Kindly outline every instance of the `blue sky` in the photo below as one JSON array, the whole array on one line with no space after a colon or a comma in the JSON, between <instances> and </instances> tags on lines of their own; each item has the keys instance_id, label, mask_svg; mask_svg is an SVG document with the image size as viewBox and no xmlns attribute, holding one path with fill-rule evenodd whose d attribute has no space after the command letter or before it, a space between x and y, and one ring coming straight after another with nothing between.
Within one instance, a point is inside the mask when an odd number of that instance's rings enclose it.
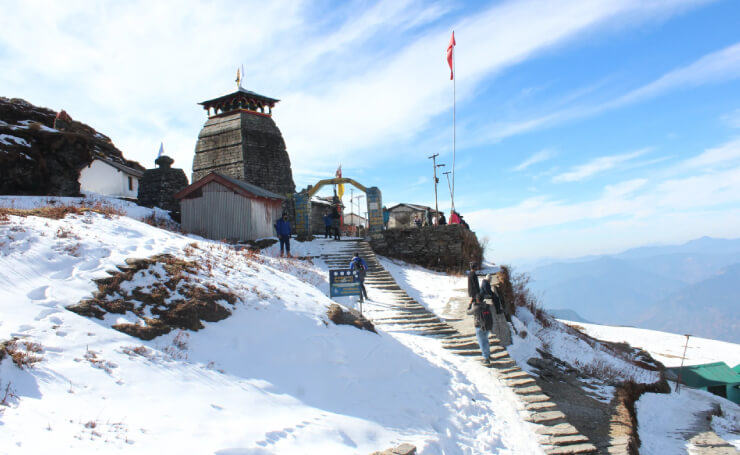
<instances>
[{"instance_id":1,"label":"blue sky","mask_svg":"<svg viewBox=\"0 0 740 455\"><path fill-rule=\"evenodd\" d=\"M244 87L281 100L273 115L285 138L298 188L333 175L340 161L345 176L382 189L385 205L405 202L434 205L430 154L439 153L439 162L452 166L452 87L444 54L453 28L456 34L457 102L456 205L480 236L489 238L488 258L496 262L605 253L650 243L677 243L702 236L739 237L740 219L740 2L733 0L523 0L480 2L365 1L177 2L20 2L0 0L0 96L18 97L57 110L62 108L110 137L126 156L151 168L162 140L167 153L189 174L196 139L207 116L197 103L233 90L236 67L245 65ZM443 178L439 190L441 208L449 208L449 192Z\"/></svg>"}]
</instances>

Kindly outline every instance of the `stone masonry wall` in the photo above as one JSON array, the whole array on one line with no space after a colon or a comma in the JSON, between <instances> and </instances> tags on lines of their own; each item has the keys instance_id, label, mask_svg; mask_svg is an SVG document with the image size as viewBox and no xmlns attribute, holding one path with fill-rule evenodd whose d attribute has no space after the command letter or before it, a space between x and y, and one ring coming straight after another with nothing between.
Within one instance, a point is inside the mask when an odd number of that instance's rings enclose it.
<instances>
[{"instance_id":1,"label":"stone masonry wall","mask_svg":"<svg viewBox=\"0 0 740 455\"><path fill-rule=\"evenodd\" d=\"M244 112L236 112L232 114L210 118L200 132L193 164L193 183L212 172L218 172L233 178L245 181L281 195L291 194L295 192L290 161L283 138L277 126L271 117Z\"/></svg>"},{"instance_id":2,"label":"stone masonry wall","mask_svg":"<svg viewBox=\"0 0 740 455\"><path fill-rule=\"evenodd\" d=\"M376 254L398 259L434 270L462 272L468 268L470 262L481 263L483 252L475 234L461 225L453 224L449 225L402 229L392 229L384 231L378 237L371 240L371 245Z\"/></svg>"}]
</instances>

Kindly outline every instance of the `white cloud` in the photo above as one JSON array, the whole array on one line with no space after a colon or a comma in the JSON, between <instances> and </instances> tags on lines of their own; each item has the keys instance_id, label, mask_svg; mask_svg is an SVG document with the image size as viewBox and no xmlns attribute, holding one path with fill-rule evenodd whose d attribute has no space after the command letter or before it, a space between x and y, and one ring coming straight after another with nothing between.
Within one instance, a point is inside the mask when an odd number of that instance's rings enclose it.
<instances>
[{"instance_id":1,"label":"white cloud","mask_svg":"<svg viewBox=\"0 0 740 455\"><path fill-rule=\"evenodd\" d=\"M505 122L498 122L486 125L479 130L470 133L477 138L475 144L494 143L506 138L522 134L541 128L549 127L576 119L598 115L604 112L665 94L667 92L684 88L722 82L740 78L740 42L721 50L706 55L686 67L678 68L667 73L655 80L623 95L604 103L562 109L528 118ZM732 128L740 128L740 109L721 118ZM586 93L603 84L603 81L582 89Z\"/></svg>"},{"instance_id":2,"label":"white cloud","mask_svg":"<svg viewBox=\"0 0 740 455\"><path fill-rule=\"evenodd\" d=\"M230 90L236 66L246 65L245 85L250 89L283 99L275 114L296 167L314 167L317 160L334 161L382 160L389 156L383 145L417 136L435 116L450 109L451 99L444 52L451 28L455 27L458 43L458 101L465 101L484 78L606 23L633 23L679 11L703 1L648 2L640 0L562 0L543 2L532 0L507 1L443 27L434 25L448 15L446 7L414 1L380 1L365 9L353 4L318 12L314 4L296 1L206 3L190 0L175 3L139 1L114 3L60 2L13 2L3 8L3 32L0 36L0 65L7 70L0 73L0 84L15 95L57 109L64 107L75 117L110 135L129 158L149 161L149 149L155 148L165 135L177 144L192 144L173 154L179 163L190 163L197 132L206 118L195 103ZM358 157L357 150L376 150Z\"/></svg>"},{"instance_id":3,"label":"white cloud","mask_svg":"<svg viewBox=\"0 0 740 455\"><path fill-rule=\"evenodd\" d=\"M725 124L731 128L736 129L740 129L740 109L736 109L736 110L732 112L722 116L721 119Z\"/></svg>"},{"instance_id":4,"label":"white cloud","mask_svg":"<svg viewBox=\"0 0 740 455\"><path fill-rule=\"evenodd\" d=\"M693 169L718 165L728 165L728 162L740 161L740 138L739 138L719 146L708 149L699 155L680 163L680 167L686 169Z\"/></svg>"},{"instance_id":5,"label":"white cloud","mask_svg":"<svg viewBox=\"0 0 740 455\"><path fill-rule=\"evenodd\" d=\"M617 99L607 106L614 107L633 103L648 98L656 96L675 89L721 82L740 78L740 42L705 56L685 67L674 70L654 81Z\"/></svg>"},{"instance_id":6,"label":"white cloud","mask_svg":"<svg viewBox=\"0 0 740 455\"><path fill-rule=\"evenodd\" d=\"M549 149L544 149L537 152L512 169L516 171L521 171L533 165L547 160L555 156L554 150Z\"/></svg>"},{"instance_id":7,"label":"white cloud","mask_svg":"<svg viewBox=\"0 0 740 455\"><path fill-rule=\"evenodd\" d=\"M584 164L577 166L566 172L557 175L553 177L552 181L556 183L580 181L599 173L609 170L620 164L640 156L650 151L650 148L646 148L625 154L600 157L592 160Z\"/></svg>"}]
</instances>

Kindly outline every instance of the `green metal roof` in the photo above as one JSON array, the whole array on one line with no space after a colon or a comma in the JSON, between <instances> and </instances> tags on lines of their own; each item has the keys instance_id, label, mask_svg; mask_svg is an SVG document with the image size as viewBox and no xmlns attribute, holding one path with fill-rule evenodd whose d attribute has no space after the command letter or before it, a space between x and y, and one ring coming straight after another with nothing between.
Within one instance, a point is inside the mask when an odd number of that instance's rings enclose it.
<instances>
[{"instance_id":1,"label":"green metal roof","mask_svg":"<svg viewBox=\"0 0 740 455\"><path fill-rule=\"evenodd\" d=\"M740 364L739 364L734 367L733 368L734 371L740 374Z\"/></svg>"},{"instance_id":2,"label":"green metal roof","mask_svg":"<svg viewBox=\"0 0 740 455\"><path fill-rule=\"evenodd\" d=\"M703 387L726 384L740 384L740 373L733 369L723 362L717 362L709 364L689 366L681 368L676 367L667 369L676 375L681 374L681 383L685 384L691 387Z\"/></svg>"}]
</instances>

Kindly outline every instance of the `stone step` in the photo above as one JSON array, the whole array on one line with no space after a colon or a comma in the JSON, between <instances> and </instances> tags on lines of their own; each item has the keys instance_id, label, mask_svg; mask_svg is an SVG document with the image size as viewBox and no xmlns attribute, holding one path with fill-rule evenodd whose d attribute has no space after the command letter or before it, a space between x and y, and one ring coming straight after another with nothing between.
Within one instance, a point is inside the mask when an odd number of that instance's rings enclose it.
<instances>
[{"instance_id":1,"label":"stone step","mask_svg":"<svg viewBox=\"0 0 740 455\"><path fill-rule=\"evenodd\" d=\"M517 365L517 367L508 368L499 370L499 373L503 375L504 374L513 373L511 372L523 371Z\"/></svg>"},{"instance_id":2,"label":"stone step","mask_svg":"<svg viewBox=\"0 0 740 455\"><path fill-rule=\"evenodd\" d=\"M526 410L533 411L540 411L548 409L554 409L558 407L555 403L548 401L539 401L541 402L528 403L525 407Z\"/></svg>"},{"instance_id":3,"label":"stone step","mask_svg":"<svg viewBox=\"0 0 740 455\"><path fill-rule=\"evenodd\" d=\"M535 429L535 432L540 435L555 436L576 435L580 434L578 430L573 426L569 423L562 423L560 424L540 427Z\"/></svg>"},{"instance_id":4,"label":"stone step","mask_svg":"<svg viewBox=\"0 0 740 455\"><path fill-rule=\"evenodd\" d=\"M542 442L547 445L560 446L583 443L590 443L589 439L585 436L581 434L574 434L572 435L567 435L549 436Z\"/></svg>"},{"instance_id":5,"label":"stone step","mask_svg":"<svg viewBox=\"0 0 740 455\"><path fill-rule=\"evenodd\" d=\"M504 380L504 383L508 386L513 388L517 388L526 387L536 384L536 382L533 378L529 377L529 378L516 379L510 380Z\"/></svg>"},{"instance_id":6,"label":"stone step","mask_svg":"<svg viewBox=\"0 0 740 455\"><path fill-rule=\"evenodd\" d=\"M435 316L421 313L419 314L415 314L404 316L383 317L379 318L374 318L373 321L380 321L384 322L395 321L413 321L422 322L426 321L437 322L441 322L441 320Z\"/></svg>"},{"instance_id":7,"label":"stone step","mask_svg":"<svg viewBox=\"0 0 740 455\"><path fill-rule=\"evenodd\" d=\"M522 370L521 370L509 373L501 374L500 378L507 380L526 378L531 378L531 376L526 372Z\"/></svg>"},{"instance_id":8,"label":"stone step","mask_svg":"<svg viewBox=\"0 0 740 455\"><path fill-rule=\"evenodd\" d=\"M534 412L524 420L537 424L546 425L554 425L567 422L565 414L559 411L545 411L541 412Z\"/></svg>"},{"instance_id":9,"label":"stone step","mask_svg":"<svg viewBox=\"0 0 740 455\"><path fill-rule=\"evenodd\" d=\"M478 349L468 349L470 350L465 349L467 350L459 350L453 351L455 355L466 356L482 356L482 352Z\"/></svg>"},{"instance_id":10,"label":"stone step","mask_svg":"<svg viewBox=\"0 0 740 455\"><path fill-rule=\"evenodd\" d=\"M519 398L520 399L526 403L530 404L534 403L545 402L549 402L550 398L549 396L542 394L532 394L528 395L520 395Z\"/></svg>"},{"instance_id":11,"label":"stone step","mask_svg":"<svg viewBox=\"0 0 740 455\"><path fill-rule=\"evenodd\" d=\"M594 445L589 443L583 444L569 445L563 446L558 446L544 449L547 455L568 455L589 454L598 453L598 449Z\"/></svg>"},{"instance_id":12,"label":"stone step","mask_svg":"<svg viewBox=\"0 0 740 455\"><path fill-rule=\"evenodd\" d=\"M503 351L497 352L491 354L490 357L493 360L501 360L509 357L508 353L504 349Z\"/></svg>"},{"instance_id":13,"label":"stone step","mask_svg":"<svg viewBox=\"0 0 740 455\"><path fill-rule=\"evenodd\" d=\"M542 390L539 386L535 385L532 385L532 386L516 388L513 390L519 395L542 394Z\"/></svg>"},{"instance_id":14,"label":"stone step","mask_svg":"<svg viewBox=\"0 0 740 455\"><path fill-rule=\"evenodd\" d=\"M516 365L516 362L512 359L510 358L506 358L508 359L501 360L497 360L491 361L491 366L498 369L511 367Z\"/></svg>"}]
</instances>

